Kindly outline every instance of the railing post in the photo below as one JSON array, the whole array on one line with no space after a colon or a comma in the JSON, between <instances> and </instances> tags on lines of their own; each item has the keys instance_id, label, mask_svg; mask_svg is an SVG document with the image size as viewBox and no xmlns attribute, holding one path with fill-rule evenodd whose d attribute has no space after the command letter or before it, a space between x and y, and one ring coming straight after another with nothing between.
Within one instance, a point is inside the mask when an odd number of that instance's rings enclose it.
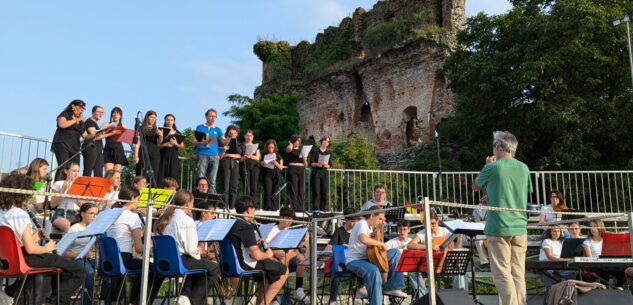
<instances>
[{"instance_id":1,"label":"railing post","mask_svg":"<svg viewBox=\"0 0 633 305\"><path fill-rule=\"evenodd\" d=\"M318 282L317 273L317 223L316 219L311 218L310 227L310 267L311 265L310 272L310 300L314 300L311 302L316 302L317 298L317 280Z\"/></svg>"},{"instance_id":2,"label":"railing post","mask_svg":"<svg viewBox=\"0 0 633 305\"><path fill-rule=\"evenodd\" d=\"M630 245L632 253L633 253L633 211L627 212L629 230L630 238Z\"/></svg>"},{"instance_id":3,"label":"railing post","mask_svg":"<svg viewBox=\"0 0 633 305\"><path fill-rule=\"evenodd\" d=\"M430 223L430 205L429 198L425 196L424 201L424 216L425 238L425 242L427 265L427 273L429 281L429 287L428 291L429 295L429 305L436 305L435 280L434 275L433 256L432 235Z\"/></svg>"},{"instance_id":4,"label":"railing post","mask_svg":"<svg viewBox=\"0 0 633 305\"><path fill-rule=\"evenodd\" d=\"M145 227L144 234L144 241L143 260L141 278L141 290L140 305L147 305L148 297L148 285L150 285L149 280L149 272L150 254L152 239L151 241L152 231L152 215L153 211L152 206L155 200L151 199L151 193L147 201L147 211Z\"/></svg>"}]
</instances>

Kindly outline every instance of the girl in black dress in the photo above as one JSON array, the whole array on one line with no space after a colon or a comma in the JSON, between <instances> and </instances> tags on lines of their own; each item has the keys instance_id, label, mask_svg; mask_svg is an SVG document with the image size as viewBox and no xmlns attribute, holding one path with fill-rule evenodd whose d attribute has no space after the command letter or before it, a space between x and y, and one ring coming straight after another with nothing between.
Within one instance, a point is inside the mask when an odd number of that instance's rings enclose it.
<instances>
[{"instance_id":1,"label":"girl in black dress","mask_svg":"<svg viewBox=\"0 0 633 305\"><path fill-rule=\"evenodd\" d=\"M120 131L116 130L106 133L97 134L97 130L105 128L110 124L106 123L99 127L98 122L103 116L104 110L101 106L97 105L92 107L92 114L91 118L87 119L84 125L82 136L84 140L82 147L84 147L83 155L84 161L83 176L90 177L94 171L94 177L102 177L103 175L104 162L103 153L103 145L102 138L108 138L116 134L120 134ZM91 141L95 145L90 145Z\"/></svg>"},{"instance_id":2,"label":"girl in black dress","mask_svg":"<svg viewBox=\"0 0 633 305\"><path fill-rule=\"evenodd\" d=\"M228 208L233 209L237 195L237 191L239 172L239 161L242 157L242 147L237 143L237 138L239 131L238 127L234 125L228 125L226 132L225 147L225 151L220 161L220 165L223 175L224 201Z\"/></svg>"},{"instance_id":3,"label":"girl in black dress","mask_svg":"<svg viewBox=\"0 0 633 305\"><path fill-rule=\"evenodd\" d=\"M242 158L243 162L242 167L243 167L242 178L244 186L244 194L249 196L253 198L257 198L257 188L259 177L260 170L259 169L259 162L261 159L260 150L256 148L255 152L247 155L246 153L249 148L249 146L253 145L254 135L253 130L247 130L244 136L244 140L243 149L244 155Z\"/></svg>"},{"instance_id":4,"label":"girl in black dress","mask_svg":"<svg viewBox=\"0 0 633 305\"><path fill-rule=\"evenodd\" d=\"M134 161L136 164L136 176L142 176L149 177L148 172L151 168L152 172L152 178L149 182L153 187L157 187L156 173L158 172L160 165L160 156L161 158L159 143L162 143L163 137L162 131L156 127L157 113L151 110L146 112L140 132L134 139ZM144 164L143 153L144 147L142 147L142 143L146 143L146 148L148 155L150 164Z\"/></svg>"},{"instance_id":5,"label":"girl in black dress","mask_svg":"<svg viewBox=\"0 0 633 305\"><path fill-rule=\"evenodd\" d=\"M332 155L328 148L331 142L330 138L326 136L320 139L320 146L312 155L310 165L312 169L310 178L310 182L312 194L312 207L313 211L318 211L322 209L325 211L328 210L328 201L329 173L328 169L332 166ZM325 160L326 157L329 160Z\"/></svg>"},{"instance_id":6,"label":"girl in black dress","mask_svg":"<svg viewBox=\"0 0 633 305\"><path fill-rule=\"evenodd\" d=\"M112 169L116 170L120 172L123 166L128 165L128 160L125 154L122 142L118 142L114 140L110 137L107 137L103 153L106 171ZM114 124L119 127L127 128L127 126L122 123L122 110L118 107L114 107L111 112L110 121L111 124Z\"/></svg>"},{"instance_id":7,"label":"girl in black dress","mask_svg":"<svg viewBox=\"0 0 633 305\"><path fill-rule=\"evenodd\" d=\"M274 194L279 188L279 183L281 179L281 172L283 169L283 161L281 157L278 153L278 149L276 141L270 138L264 145L264 153L260 162L261 168L261 174L263 178L264 194L264 210L271 211L278 209Z\"/></svg>"},{"instance_id":8,"label":"girl in black dress","mask_svg":"<svg viewBox=\"0 0 633 305\"><path fill-rule=\"evenodd\" d=\"M286 148L288 169L287 174L287 183L288 181L287 196L288 204L292 206L295 211L300 212L305 211L304 199L305 195L305 168L307 164L307 156L302 156L301 154L302 148L300 135L292 135Z\"/></svg>"},{"instance_id":9,"label":"girl in black dress","mask_svg":"<svg viewBox=\"0 0 633 305\"><path fill-rule=\"evenodd\" d=\"M170 135L179 134L180 133L175 124L175 116L172 114L167 114L164 118L164 127L170 131L166 134L163 129L164 140L160 146L161 150L160 153L161 155L160 168L158 176L158 181L161 186L163 185L163 179L169 177L173 178L177 181L180 181L180 163L178 157L178 150L184 149L184 142L179 143L174 136L169 137Z\"/></svg>"},{"instance_id":10,"label":"girl in black dress","mask_svg":"<svg viewBox=\"0 0 633 305\"><path fill-rule=\"evenodd\" d=\"M80 161L80 155L75 155L80 149L80 138L83 131L82 129L85 118L81 115L85 109L86 103L81 100L77 99L70 102L64 111L59 114L57 118L57 128L53 139L52 150L57 160L57 164L61 164L70 158L78 164ZM54 178L57 180L61 173L61 171L57 171Z\"/></svg>"}]
</instances>

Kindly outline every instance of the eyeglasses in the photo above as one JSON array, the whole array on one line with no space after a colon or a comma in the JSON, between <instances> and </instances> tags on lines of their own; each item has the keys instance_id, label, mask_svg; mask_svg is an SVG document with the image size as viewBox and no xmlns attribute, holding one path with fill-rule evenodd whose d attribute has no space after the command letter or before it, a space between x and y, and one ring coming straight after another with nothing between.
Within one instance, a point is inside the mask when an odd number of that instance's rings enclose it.
<instances>
[{"instance_id":1,"label":"eyeglasses","mask_svg":"<svg viewBox=\"0 0 633 305\"><path fill-rule=\"evenodd\" d=\"M551 195L550 199L551 198L558 198L558 196L556 195Z\"/></svg>"},{"instance_id":2,"label":"eyeglasses","mask_svg":"<svg viewBox=\"0 0 633 305\"><path fill-rule=\"evenodd\" d=\"M568 230L580 230L580 228L573 227L569 227L571 228L568 228Z\"/></svg>"}]
</instances>

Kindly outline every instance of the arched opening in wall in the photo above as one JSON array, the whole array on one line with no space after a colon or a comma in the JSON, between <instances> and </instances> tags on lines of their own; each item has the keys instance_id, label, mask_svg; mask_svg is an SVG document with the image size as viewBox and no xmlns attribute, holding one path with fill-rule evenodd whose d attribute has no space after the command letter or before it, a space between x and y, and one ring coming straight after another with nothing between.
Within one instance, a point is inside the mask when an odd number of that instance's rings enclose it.
<instances>
[{"instance_id":1,"label":"arched opening in wall","mask_svg":"<svg viewBox=\"0 0 633 305\"><path fill-rule=\"evenodd\" d=\"M361 111L360 120L362 122L369 123L373 125L373 123L370 106L368 105L370 104L366 103L361 107Z\"/></svg>"},{"instance_id":2,"label":"arched opening in wall","mask_svg":"<svg viewBox=\"0 0 633 305\"><path fill-rule=\"evenodd\" d=\"M407 147L411 147L417 145L419 142L421 131L419 124L417 111L417 107L413 106L409 106L403 110L403 114L404 134L403 138L405 141L404 145Z\"/></svg>"},{"instance_id":3,"label":"arched opening in wall","mask_svg":"<svg viewBox=\"0 0 633 305\"><path fill-rule=\"evenodd\" d=\"M375 143L376 136L374 122L370 104L365 102L358 108L357 108L359 112L355 115L356 119L352 133L352 134L357 136L366 137L370 143Z\"/></svg>"}]
</instances>

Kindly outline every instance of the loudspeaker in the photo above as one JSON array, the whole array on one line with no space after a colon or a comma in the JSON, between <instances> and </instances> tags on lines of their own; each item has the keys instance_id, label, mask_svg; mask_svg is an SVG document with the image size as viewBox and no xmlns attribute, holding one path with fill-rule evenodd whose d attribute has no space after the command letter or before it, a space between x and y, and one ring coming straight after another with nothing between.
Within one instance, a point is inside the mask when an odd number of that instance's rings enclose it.
<instances>
[{"instance_id":1,"label":"loudspeaker","mask_svg":"<svg viewBox=\"0 0 633 305\"><path fill-rule=\"evenodd\" d=\"M617 304L621 305L628 304L633 304L633 296L630 290L607 290L595 289L585 293L578 293L578 305L594 305Z\"/></svg>"},{"instance_id":2,"label":"loudspeaker","mask_svg":"<svg viewBox=\"0 0 633 305\"><path fill-rule=\"evenodd\" d=\"M475 304L471 297L467 293L464 289L441 289L436 291L436 305L452 305L456 304L461 305L475 305ZM412 305L426 305L430 304L429 296L428 294L412 303Z\"/></svg>"}]
</instances>

